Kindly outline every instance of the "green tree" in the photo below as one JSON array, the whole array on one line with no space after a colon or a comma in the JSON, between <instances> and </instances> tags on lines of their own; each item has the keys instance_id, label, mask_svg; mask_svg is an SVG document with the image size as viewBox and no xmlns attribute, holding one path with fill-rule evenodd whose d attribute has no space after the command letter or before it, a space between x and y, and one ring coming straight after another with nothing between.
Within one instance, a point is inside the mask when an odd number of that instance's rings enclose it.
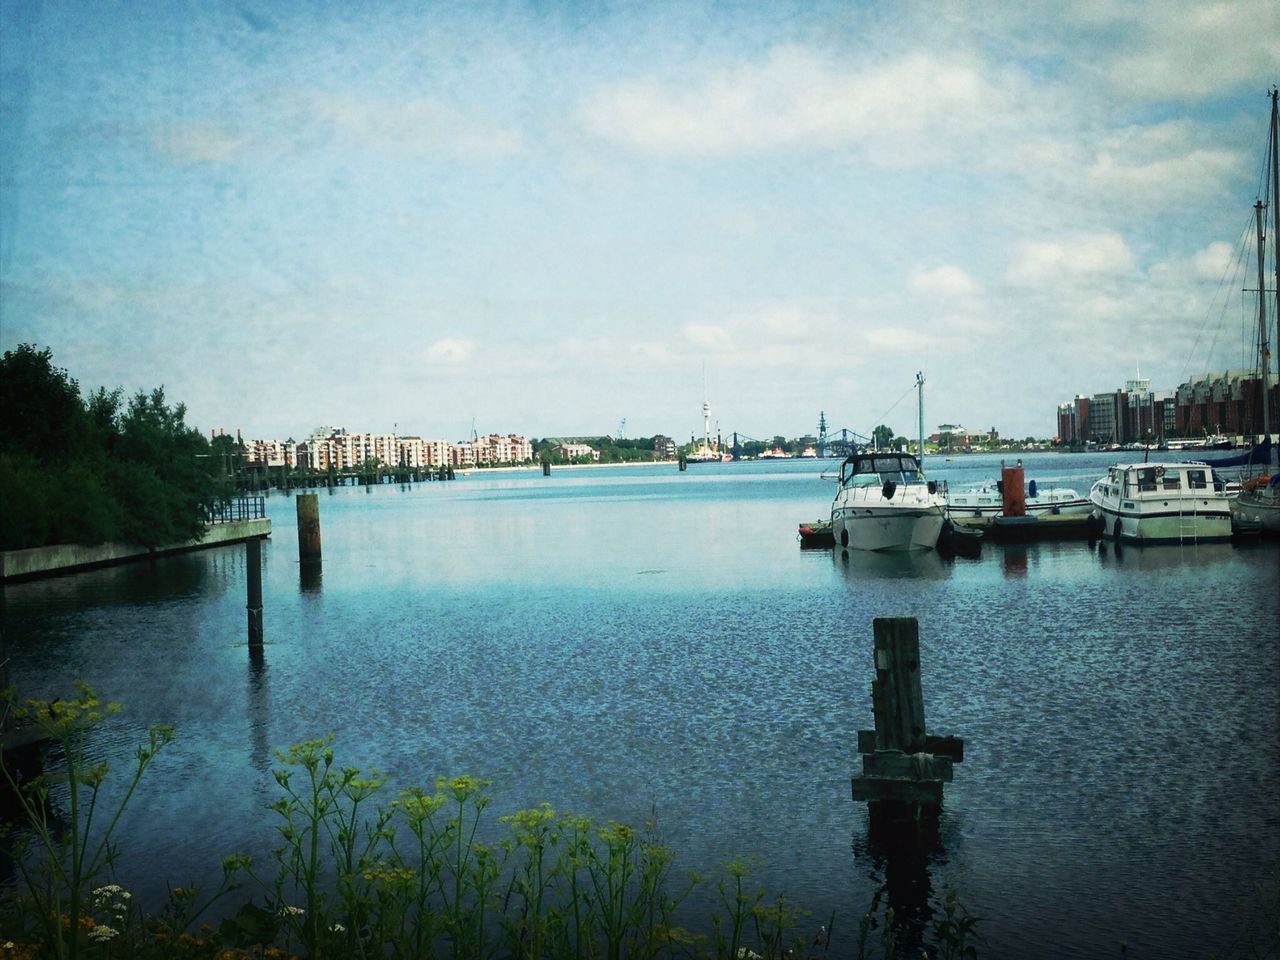
<instances>
[{"instance_id":1,"label":"green tree","mask_svg":"<svg viewBox=\"0 0 1280 960\"><path fill-rule=\"evenodd\" d=\"M57 543L92 544L121 539L153 547L203 536L205 509L217 500L218 492L209 446L199 432L184 425L185 406L166 404L163 388L138 393L122 410L122 390L98 389L82 400L78 382L53 363L51 351L23 343L0 358L0 403L6 414L0 425L0 549L15 549Z\"/></svg>"},{"instance_id":2,"label":"green tree","mask_svg":"<svg viewBox=\"0 0 1280 960\"><path fill-rule=\"evenodd\" d=\"M20 344L14 350L6 351L0 361L0 408L5 412L0 421L0 452L19 452L29 454L43 462L57 461L83 453L85 445L92 442L88 422L77 382L65 370L54 365L51 350L38 351L32 344Z\"/></svg>"},{"instance_id":3,"label":"green tree","mask_svg":"<svg viewBox=\"0 0 1280 960\"><path fill-rule=\"evenodd\" d=\"M873 441L877 447L882 449L887 448L893 445L895 435L895 431L887 425L882 424L875 427L872 432L872 437Z\"/></svg>"}]
</instances>

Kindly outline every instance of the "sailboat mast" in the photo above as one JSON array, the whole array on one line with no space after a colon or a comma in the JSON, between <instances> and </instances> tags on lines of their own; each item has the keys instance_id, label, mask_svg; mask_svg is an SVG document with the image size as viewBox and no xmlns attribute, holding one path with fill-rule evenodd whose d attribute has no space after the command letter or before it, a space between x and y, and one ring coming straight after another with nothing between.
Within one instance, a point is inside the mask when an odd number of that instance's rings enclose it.
<instances>
[{"instance_id":1,"label":"sailboat mast","mask_svg":"<svg viewBox=\"0 0 1280 960\"><path fill-rule=\"evenodd\" d=\"M1269 363L1267 339L1267 310L1265 256L1266 232L1266 204L1260 200L1255 203L1255 210L1257 226L1257 246L1259 293L1258 302L1258 345L1260 364L1262 398L1262 425L1264 438L1270 437L1269 404Z\"/></svg>"},{"instance_id":2,"label":"sailboat mast","mask_svg":"<svg viewBox=\"0 0 1280 960\"><path fill-rule=\"evenodd\" d=\"M917 377L918 407L918 435L919 439L918 452L918 459L920 463L921 469L923 469L924 454L923 413L923 392L924 380L922 372L918 372Z\"/></svg>"},{"instance_id":3,"label":"sailboat mast","mask_svg":"<svg viewBox=\"0 0 1280 960\"><path fill-rule=\"evenodd\" d=\"M1280 111L1278 107L1279 88L1274 87L1270 93L1271 103L1270 134L1272 186L1270 199L1273 217L1273 257L1275 273L1275 310L1276 334L1273 344L1280 351L1280 245L1280 201ZM1264 372L1264 390L1263 399L1264 423L1268 422L1270 398L1266 388L1269 359L1265 354L1261 359ZM1273 445L1269 464L1277 464L1277 445ZM1260 282L1260 299L1265 299L1265 284ZM1270 439L1269 427L1265 438Z\"/></svg>"}]
</instances>

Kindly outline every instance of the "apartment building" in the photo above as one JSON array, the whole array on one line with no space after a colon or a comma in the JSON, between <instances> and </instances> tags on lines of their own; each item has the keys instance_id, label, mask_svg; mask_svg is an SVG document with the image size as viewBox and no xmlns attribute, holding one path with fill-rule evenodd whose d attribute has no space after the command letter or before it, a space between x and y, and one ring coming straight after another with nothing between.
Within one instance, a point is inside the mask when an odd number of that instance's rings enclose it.
<instances>
[{"instance_id":1,"label":"apartment building","mask_svg":"<svg viewBox=\"0 0 1280 960\"><path fill-rule=\"evenodd\" d=\"M1174 391L1153 391L1147 379L1127 381L1123 389L1074 398L1057 406L1058 438L1069 445L1091 442L1107 445L1158 441L1172 437L1201 437L1208 434L1247 435L1261 432L1262 419L1262 384L1253 371L1242 369L1202 374L1182 384ZM1280 386L1274 386L1269 399L1272 423L1280 422Z\"/></svg>"},{"instance_id":2,"label":"apartment building","mask_svg":"<svg viewBox=\"0 0 1280 960\"><path fill-rule=\"evenodd\" d=\"M300 442L264 440L246 441L245 460L251 462L266 460L267 466L286 466L309 470L342 472L356 469L374 460L385 467L415 469L451 465L455 467L530 462L533 456L532 444L526 437L514 434L494 434L457 443L389 433L350 433L344 429L325 428Z\"/></svg>"}]
</instances>

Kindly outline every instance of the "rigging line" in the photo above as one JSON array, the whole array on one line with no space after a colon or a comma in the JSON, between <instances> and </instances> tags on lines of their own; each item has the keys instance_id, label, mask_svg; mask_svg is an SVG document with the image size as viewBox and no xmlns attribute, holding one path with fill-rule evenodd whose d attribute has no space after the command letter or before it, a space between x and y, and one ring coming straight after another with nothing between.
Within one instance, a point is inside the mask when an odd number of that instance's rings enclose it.
<instances>
[{"instance_id":1,"label":"rigging line","mask_svg":"<svg viewBox=\"0 0 1280 960\"><path fill-rule=\"evenodd\" d=\"M1206 369L1198 372L1206 372L1216 346L1229 301L1224 292L1228 287L1236 285L1246 266L1245 259L1251 240L1252 223L1254 216L1251 212L1239 234L1235 250L1225 266L1214 293L1207 307L1194 341L1184 362L1181 379L1185 382L1190 375L1192 362L1200 353L1200 345L1212 318L1217 317L1220 322L1214 327L1211 341L1206 357ZM1223 300L1219 307L1219 296Z\"/></svg>"},{"instance_id":2,"label":"rigging line","mask_svg":"<svg viewBox=\"0 0 1280 960\"><path fill-rule=\"evenodd\" d=\"M878 418L880 424L884 423L888 416L911 392L915 391L917 385L914 381L901 396L885 411Z\"/></svg>"}]
</instances>

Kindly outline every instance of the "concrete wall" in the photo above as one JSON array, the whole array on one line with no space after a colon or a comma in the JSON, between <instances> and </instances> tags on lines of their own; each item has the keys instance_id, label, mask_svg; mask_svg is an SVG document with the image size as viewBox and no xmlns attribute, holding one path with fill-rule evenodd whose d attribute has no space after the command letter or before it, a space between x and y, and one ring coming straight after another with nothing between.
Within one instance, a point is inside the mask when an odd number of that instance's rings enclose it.
<instances>
[{"instance_id":1,"label":"concrete wall","mask_svg":"<svg viewBox=\"0 0 1280 960\"><path fill-rule=\"evenodd\" d=\"M153 549L133 544L109 543L94 546L72 545L59 545L11 551L0 551L0 580L9 581L30 579L121 563L163 555L213 547L270 536L271 520L264 518L209 525L204 539Z\"/></svg>"}]
</instances>

